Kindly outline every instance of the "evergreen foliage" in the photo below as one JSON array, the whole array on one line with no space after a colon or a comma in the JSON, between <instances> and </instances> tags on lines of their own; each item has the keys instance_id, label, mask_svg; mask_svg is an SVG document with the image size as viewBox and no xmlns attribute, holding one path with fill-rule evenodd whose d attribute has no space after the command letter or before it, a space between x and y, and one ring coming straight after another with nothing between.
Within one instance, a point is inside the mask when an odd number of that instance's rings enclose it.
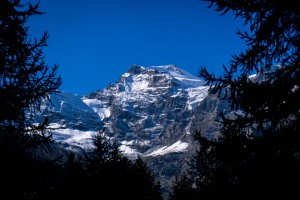
<instances>
[{"instance_id":1,"label":"evergreen foliage","mask_svg":"<svg viewBox=\"0 0 300 200\"><path fill-rule=\"evenodd\" d=\"M54 163L48 159L41 159L46 150L50 150L49 146L51 139L51 133L46 130L47 118L42 124L36 125L32 125L32 114L39 109L41 101L49 95L57 90L61 83L61 78L56 76L58 66L50 67L45 64L43 52L42 48L47 45L46 41L49 36L45 32L40 39L31 38L28 33L27 21L30 16L41 14L38 10L38 5L26 4L22 4L20 0L1 0L0 3L0 152L1 164L0 169L1 183L0 194L8 199L46 199L45 197L53 191L56 180L56 168Z\"/></svg>"},{"instance_id":2,"label":"evergreen foliage","mask_svg":"<svg viewBox=\"0 0 300 200\"><path fill-rule=\"evenodd\" d=\"M85 166L87 178L87 183L89 190L87 194L91 197L98 195L98 191L102 191L104 196L108 199L116 199L120 197L127 199L147 199L156 200L162 199L160 187L159 183L155 183L154 175L152 173L141 158L136 159L135 161L131 161L120 153L116 141L109 138L103 133L100 132L94 136L94 148L87 150L85 156ZM110 192L115 191L117 192Z\"/></svg>"},{"instance_id":3,"label":"evergreen foliage","mask_svg":"<svg viewBox=\"0 0 300 200\"><path fill-rule=\"evenodd\" d=\"M61 173L60 181L57 187L58 189L57 188L56 198L63 199L84 199L87 195L84 193L88 193L87 178L87 174L84 168L83 163L83 158L79 156L81 155L74 153L76 152L71 152L68 157L67 161L64 164L64 168Z\"/></svg>"},{"instance_id":4,"label":"evergreen foliage","mask_svg":"<svg viewBox=\"0 0 300 200\"><path fill-rule=\"evenodd\" d=\"M244 32L238 31L238 35L245 40L248 47L246 51L234 56L230 63L229 67L224 67L224 75L217 77L207 71L205 67L200 68L199 73L200 77L204 78L210 86L210 90L212 94L219 94L221 98L228 100L233 111L242 111L242 115L235 112L236 118L232 120L224 117L224 129L234 126L239 132L245 134L249 129L261 132L268 131L276 132L287 127L297 126L299 117L299 83L300 79L299 66L300 59L299 54L299 44L300 33L299 18L300 12L293 0L287 1L271 1L267 0L245 1L232 1L212 0L211 7L224 14L230 10L238 17L243 17L250 30L249 32ZM248 76L257 73L261 76L259 80L251 80Z\"/></svg>"},{"instance_id":5,"label":"evergreen foliage","mask_svg":"<svg viewBox=\"0 0 300 200\"><path fill-rule=\"evenodd\" d=\"M142 158L138 157L134 162L132 171L133 175L132 178L135 178L131 181L134 183L135 191L136 189L135 199L157 200L162 200L162 193L161 189L160 184L159 182L155 182L154 174L152 172L148 167L144 161L143 162Z\"/></svg>"},{"instance_id":6,"label":"evergreen foliage","mask_svg":"<svg viewBox=\"0 0 300 200\"><path fill-rule=\"evenodd\" d=\"M190 200L196 199L198 198L197 193L197 189L192 185L194 184L193 177L189 172L183 172L183 173L177 176L173 182L172 188L172 192L170 194L168 199L171 200L175 200L192 199Z\"/></svg>"},{"instance_id":7,"label":"evergreen foliage","mask_svg":"<svg viewBox=\"0 0 300 200\"><path fill-rule=\"evenodd\" d=\"M189 169L186 175L174 183L171 199L185 199L184 195L190 191L194 191L195 196L189 199L204 199L229 198L233 199L250 198L283 198L287 199L298 196L297 187L299 187L300 173L300 145L299 124L300 92L299 88L300 74L299 60L300 34L300 11L295 1L271 0L239 1L215 0L206 0L210 2L210 7L223 14L233 12L235 16L245 19L245 25L249 26L249 31L242 32L238 30L237 34L246 41L248 47L245 52L233 56L228 67L224 66L224 74L218 77L211 73L204 67L199 68L199 76L205 79L210 87L210 95L219 95L219 98L228 101L232 110L220 113L222 128L222 134L217 140L211 141L202 136L200 131L195 134L195 140L199 142L200 148L191 159ZM256 73L256 76L249 76Z\"/></svg>"},{"instance_id":8,"label":"evergreen foliage","mask_svg":"<svg viewBox=\"0 0 300 200\"><path fill-rule=\"evenodd\" d=\"M33 126L31 120L33 112L38 109L42 99L47 98L50 93L56 92L61 83L61 78L56 76L58 66L50 67L45 64L43 52L43 47L47 46L46 41L49 35L45 32L40 39L30 38L26 24L27 21L30 16L41 14L38 10L38 4L34 6L30 4L26 5L21 4L19 0L2 0L0 3L0 90L0 141L2 145L7 144L13 145L13 149L18 147L27 148L35 147L43 143L49 143L51 135L44 133L46 122L37 126Z\"/></svg>"}]
</instances>

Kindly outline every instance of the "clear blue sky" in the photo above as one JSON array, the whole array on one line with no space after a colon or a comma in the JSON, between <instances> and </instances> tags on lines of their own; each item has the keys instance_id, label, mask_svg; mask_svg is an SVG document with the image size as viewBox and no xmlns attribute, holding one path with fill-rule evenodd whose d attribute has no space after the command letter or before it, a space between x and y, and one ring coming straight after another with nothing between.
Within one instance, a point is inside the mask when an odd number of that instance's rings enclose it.
<instances>
[{"instance_id":1,"label":"clear blue sky","mask_svg":"<svg viewBox=\"0 0 300 200\"><path fill-rule=\"evenodd\" d=\"M62 77L63 83L59 90L84 95L105 87L109 84L117 81L120 75L126 72L134 64L145 66L174 64L196 76L200 66L205 65L209 70L219 74L222 64L227 64L232 54L238 53L245 48L245 43L236 34L237 29L242 27L243 21L235 19L231 13L222 16L211 8L207 8L208 3L197 0L40 0L40 10L47 13L43 15L31 17L28 22L32 36L39 38L44 30L49 31L48 47L44 48L47 64L52 65L56 63L59 67L59 73ZM30 0L34 3L38 0Z\"/></svg>"}]
</instances>

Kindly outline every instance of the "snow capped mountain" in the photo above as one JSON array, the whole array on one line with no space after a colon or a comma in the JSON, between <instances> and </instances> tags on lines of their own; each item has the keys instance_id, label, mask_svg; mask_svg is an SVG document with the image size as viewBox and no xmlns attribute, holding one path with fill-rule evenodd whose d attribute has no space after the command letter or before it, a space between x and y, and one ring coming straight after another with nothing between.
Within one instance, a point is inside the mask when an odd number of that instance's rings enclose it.
<instances>
[{"instance_id":1,"label":"snow capped mountain","mask_svg":"<svg viewBox=\"0 0 300 200\"><path fill-rule=\"evenodd\" d=\"M42 104L40 112L38 116L48 116L51 123L55 124L59 127L64 128L64 127L81 130L83 131L88 130L95 130L95 129L101 121L98 115L87 105L81 100L80 96L64 92L57 92L59 93L50 95L50 101L46 101Z\"/></svg>"},{"instance_id":2,"label":"snow capped mountain","mask_svg":"<svg viewBox=\"0 0 300 200\"><path fill-rule=\"evenodd\" d=\"M92 108L91 108L83 102L80 96L64 92L57 92L59 93L50 95L49 100L44 101L41 106L41 110L36 114L35 121L39 123L43 121L45 116L49 117L50 126L53 130L53 137L55 141L67 144L71 146L84 148L92 144L91 138L99 124L101 120L97 113L94 112Z\"/></svg>"},{"instance_id":3,"label":"snow capped mountain","mask_svg":"<svg viewBox=\"0 0 300 200\"><path fill-rule=\"evenodd\" d=\"M43 103L41 111L37 114L36 121L40 121L48 115L51 127L56 128L53 132L54 139L67 148L84 148L92 145L92 136L96 133L96 129L104 131L119 142L121 151L130 158L143 157L160 179L163 187L170 188L170 178L182 170L186 159L194 150L194 141L191 133L200 129L209 137L216 137L219 129L218 125L214 120L218 112L227 106L220 102L217 97L208 95L208 87L204 85L204 81L181 69L174 65L170 65L145 67L134 65L127 72L120 76L119 80L103 89L94 92L83 97L63 92L50 96L50 100Z\"/></svg>"},{"instance_id":4,"label":"snow capped mountain","mask_svg":"<svg viewBox=\"0 0 300 200\"><path fill-rule=\"evenodd\" d=\"M159 147L170 146L181 141L185 134L190 134L190 116L192 116L193 108L199 105L202 100L207 96L207 88L202 80L180 69L174 65L159 66L155 66L147 68L135 65L122 75L119 80L115 83L102 90L97 91L83 97L83 101L93 109L103 121L99 127L121 142L123 151L130 156L145 155L157 155L150 153ZM181 150L185 150L189 145L185 145L185 149ZM174 148L174 152L178 151Z\"/></svg>"},{"instance_id":5,"label":"snow capped mountain","mask_svg":"<svg viewBox=\"0 0 300 200\"><path fill-rule=\"evenodd\" d=\"M179 68L174 65L165 65L163 66L153 66L149 67L149 69L153 69L158 71L164 73L168 74L176 80L173 81L177 81L180 86L183 87L187 88L190 87L197 87L202 86L204 85L204 81L192 75L184 70Z\"/></svg>"}]
</instances>

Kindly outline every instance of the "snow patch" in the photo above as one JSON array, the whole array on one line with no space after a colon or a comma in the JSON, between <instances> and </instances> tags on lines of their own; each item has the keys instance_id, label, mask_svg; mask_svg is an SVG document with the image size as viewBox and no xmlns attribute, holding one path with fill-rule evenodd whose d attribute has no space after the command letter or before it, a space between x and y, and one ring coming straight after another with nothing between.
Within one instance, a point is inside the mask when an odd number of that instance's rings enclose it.
<instances>
[{"instance_id":1,"label":"snow patch","mask_svg":"<svg viewBox=\"0 0 300 200\"><path fill-rule=\"evenodd\" d=\"M201 87L191 88L186 89L189 99L188 97L187 106L190 111L200 104L200 102L204 100L207 96L208 92L208 87L206 86L199 86Z\"/></svg>"},{"instance_id":2,"label":"snow patch","mask_svg":"<svg viewBox=\"0 0 300 200\"><path fill-rule=\"evenodd\" d=\"M124 73L122 76L122 77L126 77L125 78L130 76L132 74L128 73Z\"/></svg>"},{"instance_id":3,"label":"snow patch","mask_svg":"<svg viewBox=\"0 0 300 200\"><path fill-rule=\"evenodd\" d=\"M102 119L107 118L111 116L111 113L109 108L104 107L101 101L96 99L83 99L83 102L88 106L93 109L93 111L97 113L101 120L104 120Z\"/></svg>"},{"instance_id":4,"label":"snow patch","mask_svg":"<svg viewBox=\"0 0 300 200\"><path fill-rule=\"evenodd\" d=\"M165 65L161 66L152 66L148 68L150 69L154 69L158 71L166 73L173 77L174 79L178 80L181 86L186 87L194 87L203 86L205 82L197 77L178 67L174 65Z\"/></svg>"},{"instance_id":5,"label":"snow patch","mask_svg":"<svg viewBox=\"0 0 300 200\"><path fill-rule=\"evenodd\" d=\"M126 155L132 156L136 156L140 154L139 152L132 148L126 145L121 145L119 148L120 152L121 152Z\"/></svg>"},{"instance_id":6,"label":"snow patch","mask_svg":"<svg viewBox=\"0 0 300 200\"><path fill-rule=\"evenodd\" d=\"M133 76L133 80L131 88L133 91L137 91L141 90L149 88L148 87L148 85L149 83L147 79L148 75L141 75L141 74L137 76Z\"/></svg>"},{"instance_id":7,"label":"snow patch","mask_svg":"<svg viewBox=\"0 0 300 200\"><path fill-rule=\"evenodd\" d=\"M189 143L183 142L180 140L170 146L165 146L154 151L149 154L145 155L146 156L156 156L163 155L176 152L181 152L186 151L189 145L187 144Z\"/></svg>"},{"instance_id":8,"label":"snow patch","mask_svg":"<svg viewBox=\"0 0 300 200\"><path fill-rule=\"evenodd\" d=\"M96 131L83 131L72 129L67 128L65 129L55 129L53 132L53 139L56 141L69 144L73 146L75 146L83 148L92 147L93 145L92 137L95 133L96 135Z\"/></svg>"}]
</instances>

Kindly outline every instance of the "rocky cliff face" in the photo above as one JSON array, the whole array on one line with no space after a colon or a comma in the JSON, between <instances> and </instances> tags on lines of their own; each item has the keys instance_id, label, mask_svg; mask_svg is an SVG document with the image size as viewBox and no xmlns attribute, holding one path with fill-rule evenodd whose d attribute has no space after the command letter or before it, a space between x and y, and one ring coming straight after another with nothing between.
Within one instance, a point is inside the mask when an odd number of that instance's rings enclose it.
<instances>
[{"instance_id":1,"label":"rocky cliff face","mask_svg":"<svg viewBox=\"0 0 300 200\"><path fill-rule=\"evenodd\" d=\"M130 68L126 73L122 75L116 83L110 85L104 89L96 91L83 97L81 97L63 92L56 95L51 96L52 105L50 102L45 102L38 116L48 115L52 126L59 128L54 131L54 139L63 144L66 144L68 148L76 146L82 148L91 145L91 138L96 129L104 131L110 136L116 138L120 145L120 149L127 157L134 158L139 155L144 158L160 180L164 188L170 189L171 180L173 176L179 173L184 167L185 162L194 149L194 141L192 137L193 132L200 129L209 137L214 137L218 135L219 128L217 123L214 120L218 112L226 108L225 104L219 101L217 97L208 95L208 87L204 86L204 82L198 78L179 68L174 65L156 66L146 68L135 65Z\"/></svg>"},{"instance_id":2,"label":"rocky cliff face","mask_svg":"<svg viewBox=\"0 0 300 200\"><path fill-rule=\"evenodd\" d=\"M188 149L189 137L185 136L190 135L194 110L207 95L207 87L203 85L203 81L180 69L173 65L166 66L157 66L148 68L144 68L140 66L133 66L127 73L123 74L117 82L102 90L97 91L84 97L83 101L93 109L101 117L102 121L100 128L107 132L123 144L124 152L130 156L134 156L141 155L146 156L164 154L166 152L153 152L160 148L173 145L177 142L182 142L181 150Z\"/></svg>"}]
</instances>

